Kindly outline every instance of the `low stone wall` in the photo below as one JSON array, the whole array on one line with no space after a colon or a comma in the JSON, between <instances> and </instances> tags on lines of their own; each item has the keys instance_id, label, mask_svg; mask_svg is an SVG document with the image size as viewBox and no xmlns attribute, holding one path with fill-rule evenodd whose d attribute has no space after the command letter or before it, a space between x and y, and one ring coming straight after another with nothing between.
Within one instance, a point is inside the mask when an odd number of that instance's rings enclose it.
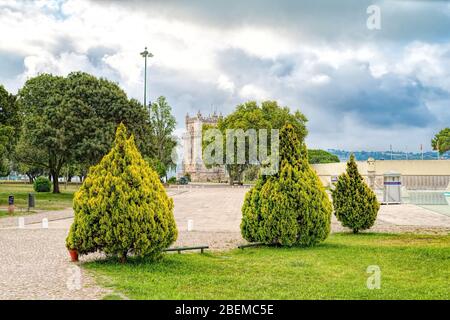
<instances>
[{"instance_id":1,"label":"low stone wall","mask_svg":"<svg viewBox=\"0 0 450 320\"><path fill-rule=\"evenodd\" d=\"M450 160L378 160L371 165L366 161L358 161L357 164L360 173L367 179L370 169L372 175L375 176L375 185L381 187L383 183L383 174L390 172L395 172L402 175L402 185L409 189L424 190L428 189L435 190L444 189L450 184ZM333 177L337 177L346 170L346 162L339 162L341 163L320 164L311 165L316 171L324 185L329 186Z\"/></svg>"}]
</instances>

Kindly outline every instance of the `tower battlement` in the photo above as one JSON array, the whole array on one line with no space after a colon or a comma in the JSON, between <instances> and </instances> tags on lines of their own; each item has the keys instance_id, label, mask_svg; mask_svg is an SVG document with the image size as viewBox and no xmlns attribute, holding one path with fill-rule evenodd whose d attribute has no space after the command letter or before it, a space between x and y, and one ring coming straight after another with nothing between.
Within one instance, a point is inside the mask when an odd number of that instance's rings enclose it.
<instances>
[{"instance_id":1,"label":"tower battlement","mask_svg":"<svg viewBox=\"0 0 450 320\"><path fill-rule=\"evenodd\" d=\"M223 117L221 113L217 114L215 111L213 114L209 114L206 116L202 115L202 114L199 110L196 115L192 116L191 116L187 113L185 118L186 128L187 129L188 124L197 121L199 121L203 123L212 124L217 124L218 120Z\"/></svg>"},{"instance_id":2,"label":"tower battlement","mask_svg":"<svg viewBox=\"0 0 450 320\"><path fill-rule=\"evenodd\" d=\"M207 124L216 125L223 115L215 113L203 116L200 111L195 115L191 116L187 113L185 119L186 130L184 137L183 174L189 174L193 182L218 181L222 181L225 177L225 171L223 167L219 167L207 168L204 164L202 158L202 134L203 124Z\"/></svg>"}]
</instances>

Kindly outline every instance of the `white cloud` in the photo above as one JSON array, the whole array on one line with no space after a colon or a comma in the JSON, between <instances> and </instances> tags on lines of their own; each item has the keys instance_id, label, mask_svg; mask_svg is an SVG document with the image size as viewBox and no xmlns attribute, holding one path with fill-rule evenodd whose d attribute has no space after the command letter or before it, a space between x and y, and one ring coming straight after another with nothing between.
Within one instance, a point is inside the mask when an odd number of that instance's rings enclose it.
<instances>
[{"instance_id":1,"label":"white cloud","mask_svg":"<svg viewBox=\"0 0 450 320\"><path fill-rule=\"evenodd\" d=\"M239 94L242 98L250 100L262 101L270 99L270 97L268 93L263 89L255 85L251 84L247 84L243 86L239 92Z\"/></svg>"},{"instance_id":2,"label":"white cloud","mask_svg":"<svg viewBox=\"0 0 450 320\"><path fill-rule=\"evenodd\" d=\"M320 74L316 75L315 74L312 78L311 76L310 82L317 85L325 84L329 82L330 82L330 77L328 75L324 74Z\"/></svg>"},{"instance_id":3,"label":"white cloud","mask_svg":"<svg viewBox=\"0 0 450 320\"><path fill-rule=\"evenodd\" d=\"M235 85L227 76L222 74L223 75L220 75L217 81L218 88L221 90L228 92L229 94L233 94L235 90Z\"/></svg>"},{"instance_id":4,"label":"white cloud","mask_svg":"<svg viewBox=\"0 0 450 320\"><path fill-rule=\"evenodd\" d=\"M338 104L339 99L370 93L376 80L391 76L406 82L416 81L419 86L428 86L450 93L450 46L448 42L428 41L377 43L374 36L360 42L339 40L313 41L312 37L322 30L318 21L305 19L298 21L286 14L286 20L256 24L243 20L238 23L208 24L208 20L182 18L166 12L159 6L148 3L139 10L114 2L76 0L58 1L29 1L0 0L0 28L3 37L0 43L0 58L5 51L24 58L20 74L6 78L0 73L0 81L13 91L19 88L27 78L43 72L65 75L70 72L81 70L116 81L133 97L141 99L143 84L143 59L139 54L146 44L154 55L149 61L150 96L163 95L169 96L179 120L179 127L184 127L183 118L187 111L200 110L209 111L211 105L221 108L224 113L247 99L276 99L289 102L292 107L300 107L307 115L314 130L310 130L311 141L318 141L317 137L331 138L350 133L342 127L335 129L341 131L328 134L329 123L340 119L357 124L353 114ZM323 106L318 104L323 94L320 90L329 86L339 88L339 96L330 97L336 104L330 119L323 116ZM378 144L374 140L383 138L383 134L370 132L361 124L354 127L354 135L369 140L368 146ZM447 97L436 97L426 102L429 110L437 117L445 111ZM220 60L231 50L242 52L249 61L242 62L239 57L221 64ZM299 28L309 23L316 30L311 35ZM416 133L420 138L438 128L428 128ZM407 139L408 135L397 134L398 139ZM294 31L288 30L286 26L293 26Z\"/></svg>"}]
</instances>

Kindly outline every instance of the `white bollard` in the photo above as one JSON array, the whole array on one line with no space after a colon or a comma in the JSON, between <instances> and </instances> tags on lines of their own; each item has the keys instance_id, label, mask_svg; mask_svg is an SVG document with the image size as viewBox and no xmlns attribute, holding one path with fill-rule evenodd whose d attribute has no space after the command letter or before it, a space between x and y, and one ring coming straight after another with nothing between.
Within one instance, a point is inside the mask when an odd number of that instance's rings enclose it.
<instances>
[{"instance_id":1,"label":"white bollard","mask_svg":"<svg viewBox=\"0 0 450 320\"><path fill-rule=\"evenodd\" d=\"M189 219L187 225L187 231L189 232L193 231L194 227L194 221L191 219Z\"/></svg>"},{"instance_id":2,"label":"white bollard","mask_svg":"<svg viewBox=\"0 0 450 320\"><path fill-rule=\"evenodd\" d=\"M25 222L24 217L19 217L18 220L18 226L21 230L22 229L25 227Z\"/></svg>"},{"instance_id":3,"label":"white bollard","mask_svg":"<svg viewBox=\"0 0 450 320\"><path fill-rule=\"evenodd\" d=\"M47 218L43 218L42 221L42 228L47 229L48 227L48 220Z\"/></svg>"}]
</instances>

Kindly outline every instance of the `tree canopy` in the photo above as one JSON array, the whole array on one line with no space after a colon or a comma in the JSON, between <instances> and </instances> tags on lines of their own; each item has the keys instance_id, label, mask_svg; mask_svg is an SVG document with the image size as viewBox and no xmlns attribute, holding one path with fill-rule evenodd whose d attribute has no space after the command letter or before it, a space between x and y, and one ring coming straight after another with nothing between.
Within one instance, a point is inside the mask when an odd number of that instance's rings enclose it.
<instances>
[{"instance_id":1,"label":"tree canopy","mask_svg":"<svg viewBox=\"0 0 450 320\"><path fill-rule=\"evenodd\" d=\"M8 174L10 169L9 160L11 160L13 156L13 150L15 143L16 143L20 133L20 125L21 121L20 114L16 101L16 97L8 92L1 84L0 87L0 176L4 176Z\"/></svg>"},{"instance_id":2,"label":"tree canopy","mask_svg":"<svg viewBox=\"0 0 450 320\"><path fill-rule=\"evenodd\" d=\"M167 170L175 168L176 164L172 160L172 151L176 145L176 141L172 135L175 129L176 123L176 118L171 114L172 110L165 97L161 96L156 100L158 101L152 103L150 107L150 123L152 132L151 143L154 159L151 159L150 163L160 176L167 176Z\"/></svg>"},{"instance_id":3,"label":"tree canopy","mask_svg":"<svg viewBox=\"0 0 450 320\"><path fill-rule=\"evenodd\" d=\"M143 154L149 153L150 126L147 112L144 106L135 100L129 100L124 92L116 83L81 72L74 72L65 77L48 74L41 74L28 80L18 94L20 107L23 114L23 131L17 147L17 158L23 163L48 169L53 181L53 192L58 193L59 189L58 179L63 166L68 163L78 163L86 168L98 162L109 149L114 138L114 131L119 123L123 123L128 126L135 137L138 146Z\"/></svg>"},{"instance_id":4,"label":"tree canopy","mask_svg":"<svg viewBox=\"0 0 450 320\"><path fill-rule=\"evenodd\" d=\"M445 128L435 135L435 136L432 141L432 146L433 150L439 151L440 154L444 154L445 152L450 151L450 128Z\"/></svg>"},{"instance_id":5,"label":"tree canopy","mask_svg":"<svg viewBox=\"0 0 450 320\"><path fill-rule=\"evenodd\" d=\"M305 116L299 111L291 112L289 107L280 107L276 101L263 101L260 106L253 100L237 106L235 111L224 118L220 118L216 127L222 132L223 138L223 161L218 164L210 164L209 166L219 165L225 163L228 172L230 177L230 184L234 181L242 182L243 171L256 164L251 164L248 156L249 146L249 142L246 138L245 148L246 158L244 163L238 163L236 155L234 158L234 163L230 163L226 161L227 157L226 148L226 129L241 129L245 131L254 128L257 132L262 129L267 129L269 136L268 141L270 146L270 129L281 129L287 123L291 124L298 138L303 141L307 134L306 124L307 120ZM212 140L203 139L203 150L211 141ZM205 133L207 129L211 129L211 125L204 125L203 132Z\"/></svg>"},{"instance_id":6,"label":"tree canopy","mask_svg":"<svg viewBox=\"0 0 450 320\"><path fill-rule=\"evenodd\" d=\"M309 149L308 152L308 159L310 164L331 163L333 163L340 162L339 158L335 155L323 150L315 149Z\"/></svg>"}]
</instances>

